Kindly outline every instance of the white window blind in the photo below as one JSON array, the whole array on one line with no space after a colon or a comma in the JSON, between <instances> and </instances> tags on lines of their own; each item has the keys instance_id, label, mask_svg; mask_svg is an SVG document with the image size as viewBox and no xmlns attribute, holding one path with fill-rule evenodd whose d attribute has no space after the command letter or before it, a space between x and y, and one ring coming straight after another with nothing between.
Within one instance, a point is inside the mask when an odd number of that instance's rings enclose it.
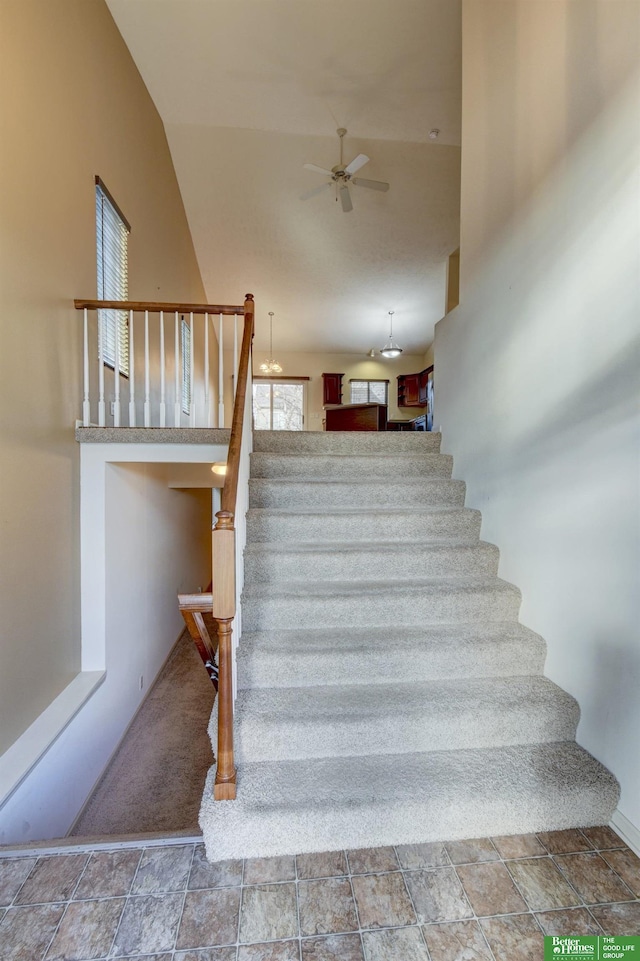
<instances>
[{"instance_id":1,"label":"white window blind","mask_svg":"<svg viewBox=\"0 0 640 961\"><path fill-rule=\"evenodd\" d=\"M96 177L96 228L97 250L97 295L99 300L128 300L128 239L130 228L100 180ZM120 373L128 377L129 371L128 311L104 310L99 312L99 327L102 331L104 363L115 369L116 359L116 330L119 341L119 359Z\"/></svg>"},{"instance_id":2,"label":"white window blind","mask_svg":"<svg viewBox=\"0 0 640 961\"><path fill-rule=\"evenodd\" d=\"M192 379L191 362L191 331L189 323L182 316L181 323L181 357L182 379L182 412L188 415L191 413L191 402L192 390L191 383Z\"/></svg>"},{"instance_id":3,"label":"white window blind","mask_svg":"<svg viewBox=\"0 0 640 961\"><path fill-rule=\"evenodd\" d=\"M350 380L350 403L371 403L388 404L388 380L378 381Z\"/></svg>"}]
</instances>

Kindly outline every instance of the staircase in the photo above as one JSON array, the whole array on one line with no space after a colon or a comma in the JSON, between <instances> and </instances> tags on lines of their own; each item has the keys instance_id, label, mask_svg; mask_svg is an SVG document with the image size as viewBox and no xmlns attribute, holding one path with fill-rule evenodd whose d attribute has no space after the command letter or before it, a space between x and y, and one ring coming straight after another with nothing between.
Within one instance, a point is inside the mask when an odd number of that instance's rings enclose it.
<instances>
[{"instance_id":1,"label":"staircase","mask_svg":"<svg viewBox=\"0 0 640 961\"><path fill-rule=\"evenodd\" d=\"M255 432L252 459L235 729L238 792L236 801L213 801L211 771L199 816L210 860L532 832L608 823L620 793L614 777L574 741L580 711L574 699L542 675L546 646L540 637L518 623L520 591L497 577L498 549L479 540L480 514L464 507L465 485L451 478L452 458L439 453L440 435L433 433L385 433ZM210 733L216 749L215 710Z\"/></svg>"}]
</instances>

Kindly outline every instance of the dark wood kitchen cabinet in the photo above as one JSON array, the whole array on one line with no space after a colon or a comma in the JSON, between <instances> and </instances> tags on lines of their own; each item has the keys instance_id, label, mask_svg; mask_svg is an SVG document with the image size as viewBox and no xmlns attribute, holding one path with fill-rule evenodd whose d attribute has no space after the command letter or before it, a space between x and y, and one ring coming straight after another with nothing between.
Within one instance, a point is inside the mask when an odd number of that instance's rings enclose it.
<instances>
[{"instance_id":1,"label":"dark wood kitchen cabinet","mask_svg":"<svg viewBox=\"0 0 640 961\"><path fill-rule=\"evenodd\" d=\"M342 404L342 383L343 373L322 373L323 383L323 405Z\"/></svg>"},{"instance_id":2,"label":"dark wood kitchen cabinet","mask_svg":"<svg viewBox=\"0 0 640 961\"><path fill-rule=\"evenodd\" d=\"M397 377L398 387L398 408L415 407L422 407L427 406L428 400L428 386L430 378L433 373L433 364L431 366L417 373L400 375Z\"/></svg>"}]
</instances>

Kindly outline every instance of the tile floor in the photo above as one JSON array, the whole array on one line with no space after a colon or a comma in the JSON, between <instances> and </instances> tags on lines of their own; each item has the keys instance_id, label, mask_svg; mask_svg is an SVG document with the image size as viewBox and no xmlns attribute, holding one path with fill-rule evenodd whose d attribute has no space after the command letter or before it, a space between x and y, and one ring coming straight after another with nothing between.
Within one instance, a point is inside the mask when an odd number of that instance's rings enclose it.
<instances>
[{"instance_id":1,"label":"tile floor","mask_svg":"<svg viewBox=\"0 0 640 961\"><path fill-rule=\"evenodd\" d=\"M80 961L129 958L147 961L542 961L542 934L640 934L640 861L608 827L541 834L238 861L207 863L202 845L189 843L0 859L0 956L3 961Z\"/></svg>"}]
</instances>

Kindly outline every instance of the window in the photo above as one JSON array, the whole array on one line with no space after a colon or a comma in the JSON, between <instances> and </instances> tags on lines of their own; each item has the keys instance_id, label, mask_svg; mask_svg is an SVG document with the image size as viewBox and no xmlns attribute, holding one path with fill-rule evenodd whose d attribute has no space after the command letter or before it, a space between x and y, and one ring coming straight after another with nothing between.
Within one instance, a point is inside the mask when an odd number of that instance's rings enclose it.
<instances>
[{"instance_id":1,"label":"window","mask_svg":"<svg viewBox=\"0 0 640 961\"><path fill-rule=\"evenodd\" d=\"M278 380L265 381L255 378L253 385L253 404L254 424L255 430L304 430L304 383Z\"/></svg>"},{"instance_id":2,"label":"window","mask_svg":"<svg viewBox=\"0 0 640 961\"><path fill-rule=\"evenodd\" d=\"M130 227L100 178L96 176L96 229L97 251L97 297L101 300L128 300L128 239ZM103 334L103 358L105 364L115 369L116 363L116 330L118 339L120 373L127 377L129 372L129 354L128 315L127 311L104 310L99 312L99 324Z\"/></svg>"},{"instance_id":3,"label":"window","mask_svg":"<svg viewBox=\"0 0 640 961\"><path fill-rule=\"evenodd\" d=\"M191 413L191 399L192 395L191 382L192 378L191 361L191 329L189 324L182 315L181 320L181 347L182 355L181 359L182 377L182 412L188 415Z\"/></svg>"},{"instance_id":4,"label":"window","mask_svg":"<svg viewBox=\"0 0 640 961\"><path fill-rule=\"evenodd\" d=\"M388 405L388 380L373 381L361 380L350 380L350 403L376 403Z\"/></svg>"}]
</instances>

